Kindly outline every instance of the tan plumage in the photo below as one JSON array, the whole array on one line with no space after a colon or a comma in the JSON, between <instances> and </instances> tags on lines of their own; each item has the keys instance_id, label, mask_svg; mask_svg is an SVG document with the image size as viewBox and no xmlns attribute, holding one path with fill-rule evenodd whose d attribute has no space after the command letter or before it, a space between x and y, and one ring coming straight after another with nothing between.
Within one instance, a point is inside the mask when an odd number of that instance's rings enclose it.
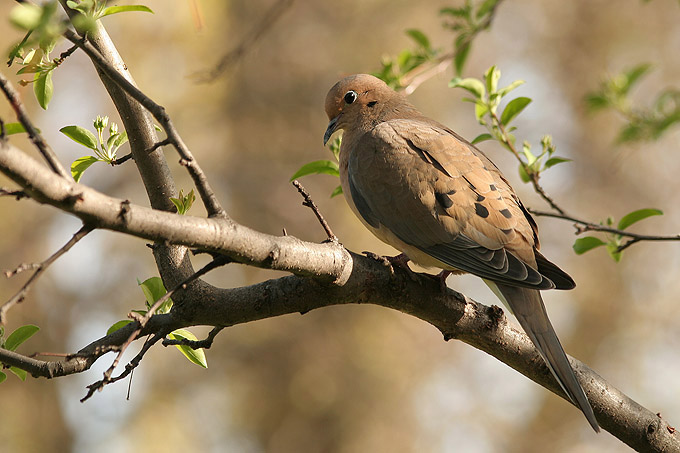
<instances>
[{"instance_id":1,"label":"tan plumage","mask_svg":"<svg viewBox=\"0 0 680 453\"><path fill-rule=\"evenodd\" d=\"M325 106L330 122L324 138L324 144L336 130L344 130L339 159L341 183L348 204L364 225L380 239L396 248L420 265L458 272L468 272L481 277L516 316L566 393L583 412L593 428L599 431L592 409L570 365L547 316L539 290L555 288L570 289L576 286L570 276L539 254L538 227L499 170L484 154L448 128L421 114L401 95L373 76L361 74L340 80L328 93Z\"/></svg>"}]
</instances>

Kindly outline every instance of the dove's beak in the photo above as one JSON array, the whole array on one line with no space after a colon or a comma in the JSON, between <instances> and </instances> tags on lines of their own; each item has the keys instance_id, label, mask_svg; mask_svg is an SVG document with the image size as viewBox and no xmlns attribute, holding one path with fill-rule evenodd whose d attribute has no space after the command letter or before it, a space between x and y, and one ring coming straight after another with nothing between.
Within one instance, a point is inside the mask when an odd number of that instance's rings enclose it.
<instances>
[{"instance_id":1,"label":"dove's beak","mask_svg":"<svg viewBox=\"0 0 680 453\"><path fill-rule=\"evenodd\" d=\"M340 118L341 114L339 114L339 115L332 119L330 121L324 135L324 142L323 140L324 146L325 146L328 141L335 131L337 130L338 122Z\"/></svg>"}]
</instances>

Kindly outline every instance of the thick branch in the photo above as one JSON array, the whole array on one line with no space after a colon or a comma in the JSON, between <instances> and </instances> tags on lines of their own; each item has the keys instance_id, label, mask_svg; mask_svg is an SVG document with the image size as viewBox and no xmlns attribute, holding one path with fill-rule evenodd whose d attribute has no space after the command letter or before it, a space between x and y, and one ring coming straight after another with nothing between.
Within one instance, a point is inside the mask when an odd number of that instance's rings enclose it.
<instances>
[{"instance_id":1,"label":"thick branch","mask_svg":"<svg viewBox=\"0 0 680 453\"><path fill-rule=\"evenodd\" d=\"M55 206L80 218L93 227L117 231L161 243L181 245L226 254L236 261L256 266L288 271L301 275L313 275L338 280L346 279L350 260L346 251L340 246L333 244L317 244L305 243L291 236L277 237L260 233L226 219L210 219L179 215L134 205L128 201L109 197L85 186L56 176L34 159L9 144L0 145L0 170L22 187L35 200Z\"/></svg>"},{"instance_id":2,"label":"thick branch","mask_svg":"<svg viewBox=\"0 0 680 453\"><path fill-rule=\"evenodd\" d=\"M215 288L199 280L190 288L178 291L178 298L184 302L175 305L171 314L152 317L142 335L193 325L228 326L295 312L304 313L313 309L342 303L373 303L411 314L437 327L448 338L457 338L496 357L533 380L565 398L530 341L523 333L506 325L500 309L486 307L452 291L442 292L438 281L427 277L412 278L399 268L394 274L377 261L349 253L338 245L306 243L291 237L272 237L225 220L195 218L156 211L106 196L86 187L63 179L9 144L0 145L0 170L24 188L31 197L77 215L93 225L149 239L207 249L223 253L241 262L325 278L313 279L290 276L248 287L228 290ZM583 364L573 360L573 365L591 402L601 426L634 448L655 451L680 450L680 440L671 434L665 421L628 398ZM58 365L30 361L22 362L0 350L0 361L11 365L28 366L33 374L52 377L85 370L102 354L125 342L132 332L127 326L80 351L79 357L85 356L84 362L79 358L72 358Z\"/></svg>"}]
</instances>

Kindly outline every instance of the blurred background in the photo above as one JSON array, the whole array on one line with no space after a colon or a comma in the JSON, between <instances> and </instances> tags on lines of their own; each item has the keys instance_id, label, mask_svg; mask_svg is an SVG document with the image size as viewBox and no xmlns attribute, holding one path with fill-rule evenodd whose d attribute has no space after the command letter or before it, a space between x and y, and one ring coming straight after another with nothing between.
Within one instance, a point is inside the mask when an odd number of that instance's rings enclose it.
<instances>
[{"instance_id":1,"label":"blurred background","mask_svg":"<svg viewBox=\"0 0 680 453\"><path fill-rule=\"evenodd\" d=\"M28 379L24 384L11 374L0 387L3 415L0 438L4 451L123 452L127 451L292 452L619 452L627 448L606 432L595 436L577 409L483 353L457 341L446 342L431 325L395 311L364 305L334 307L237 326L223 331L207 354L208 370L190 364L173 348L154 347L134 374L127 401L128 380L110 386L82 405L86 385L98 380L113 358L107 355L86 373L53 381ZM242 224L270 234L288 233L308 241L323 241L324 233L288 180L303 163L333 157L321 144L327 121L322 107L328 89L344 74L379 71L381 58L413 45L403 30L416 27L427 32L435 47L451 48L452 33L441 26L440 8L457 3L397 0L292 1L273 25L237 62L211 83L198 83L195 75L209 71L249 33L275 1L144 1L156 14L130 13L104 18L105 25L141 89L167 108L182 136L200 162L229 214ZM545 189L572 215L596 221L650 206L666 213L641 223L634 231L674 235L680 225L678 131L673 129L656 142L617 147L614 140L623 122L615 113L588 114L583 98L604 76L647 61L656 68L634 91L634 99L645 106L662 88L679 87L680 9L677 2L578 0L570 2L503 1L490 31L480 35L473 46L464 75L479 77L494 63L503 71L502 85L521 78L528 82L515 93L535 100L516 122L518 136L537 146L542 134L552 133L559 154L575 161L552 168L542 179ZM677 426L680 421L680 341L678 311L680 243L641 243L627 250L618 265L601 248L578 257L572 250L575 229L566 221L540 218L543 252L572 275L579 285L574 291L545 293L548 310L567 352L583 361L632 398ZM44 275L23 304L11 310L8 331L29 322L42 328L19 352L73 352L103 335L108 327L145 301L136 281L157 275L151 253L141 240L98 230L79 243ZM118 118L88 59L76 51L54 74L55 95L46 113L38 107L29 87L20 90L35 122L66 166L87 152L57 131L72 123L90 128L96 114ZM49 207L0 197L0 270L47 258L76 232L80 222ZM359 225L341 197L328 198L338 181L324 174L301 179L344 245L351 250L395 254ZM470 139L482 132L462 91L447 89L451 69L423 84L410 98L419 109ZM86 172L82 182L110 195L149 205L133 163L112 169L99 162ZM530 187L519 180L515 159L493 142L480 145L504 172L528 207L547 209ZM243 286L282 275L275 272L234 265L210 273L206 280L220 286ZM499 304L476 278L451 276L448 285L486 304ZM23 35L4 20L13 2L1 3L0 48L5 51ZM170 148L165 151L179 187L188 191L192 184ZM7 300L28 277L24 274L0 282L0 300ZM0 100L0 118L15 121L8 104ZM26 151L34 153L25 138L11 138ZM16 83L18 67L2 70ZM190 214L205 215L198 202ZM0 186L14 186L1 175ZM200 338L208 329L192 328Z\"/></svg>"}]
</instances>

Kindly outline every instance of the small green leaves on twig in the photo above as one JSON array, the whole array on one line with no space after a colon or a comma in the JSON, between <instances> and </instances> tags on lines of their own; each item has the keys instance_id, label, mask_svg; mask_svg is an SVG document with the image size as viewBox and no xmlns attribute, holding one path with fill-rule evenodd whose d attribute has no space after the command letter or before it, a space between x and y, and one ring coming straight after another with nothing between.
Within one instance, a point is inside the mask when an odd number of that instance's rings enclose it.
<instances>
[{"instance_id":1,"label":"small green leaves on twig","mask_svg":"<svg viewBox=\"0 0 680 453\"><path fill-rule=\"evenodd\" d=\"M629 95L631 90L653 67L646 63L637 65L626 71L606 78L600 83L600 87L586 96L586 102L591 111L595 111L609 108L617 112L626 120L627 124L622 127L616 140L619 143L657 140L672 126L680 122L680 90L674 89L666 89L659 94L650 107L643 107L635 106Z\"/></svg>"},{"instance_id":2,"label":"small green leaves on twig","mask_svg":"<svg viewBox=\"0 0 680 453\"><path fill-rule=\"evenodd\" d=\"M605 240L594 236L588 236L577 239L573 245L574 251L579 255L598 247L605 246L608 253L616 262L620 261L624 249L641 239L634 237L625 241L622 234L609 232L605 232ZM657 209L647 208L634 211L629 213L620 219L616 227L617 230L624 231L630 226L642 220L652 216L663 215L662 211ZM614 219L610 217L600 224L612 229L614 224ZM582 232L596 229L596 228L586 227L580 229Z\"/></svg>"},{"instance_id":3,"label":"small green leaves on twig","mask_svg":"<svg viewBox=\"0 0 680 453\"><path fill-rule=\"evenodd\" d=\"M146 302L146 310L134 310L134 312L140 315L144 316L154 304L157 301L167 293L162 281L159 277L152 277L142 282L137 281L145 296ZM180 352L190 361L204 368L208 368L205 352L201 349L194 349L185 345L175 345ZM192 333L185 329L178 329L169 334L168 337L174 340L180 340L185 339L195 341L198 339ZM168 313L172 307L173 303L172 299L170 298L157 308L155 313L160 314ZM107 335L112 333L133 321L127 320L122 320L113 324L107 331Z\"/></svg>"},{"instance_id":4,"label":"small green leaves on twig","mask_svg":"<svg viewBox=\"0 0 680 453\"><path fill-rule=\"evenodd\" d=\"M153 13L151 9L142 5L137 5L107 6L107 2L103 0L68 0L66 3L69 8L81 14L73 18L73 24L80 32L89 31L94 28L96 21L106 16L123 12L139 11Z\"/></svg>"},{"instance_id":5,"label":"small green leaves on twig","mask_svg":"<svg viewBox=\"0 0 680 453\"><path fill-rule=\"evenodd\" d=\"M304 165L294 173L290 180L291 181L310 174L328 174L339 178L339 167L337 163L341 144L341 136L338 136L330 143L329 148L335 157L335 161L327 160L320 160L311 162ZM332 198L342 193L342 189L341 186L337 186L331 194L331 198Z\"/></svg>"},{"instance_id":6,"label":"small green leaves on twig","mask_svg":"<svg viewBox=\"0 0 680 453\"><path fill-rule=\"evenodd\" d=\"M382 80L389 86L396 90L402 89L406 84L403 80L406 75L412 71L438 56L439 50L432 48L429 40L425 34L421 31L416 29L410 29L405 32L413 41L417 46L413 49L405 49L395 58L387 55L382 58L382 69L372 74Z\"/></svg>"},{"instance_id":7,"label":"small green leaves on twig","mask_svg":"<svg viewBox=\"0 0 680 453\"><path fill-rule=\"evenodd\" d=\"M171 202L174 204L177 209L177 213L181 215L185 215L189 210L192 206L196 198L193 188L185 197L181 188L177 198L170 197Z\"/></svg>"},{"instance_id":8,"label":"small green leaves on twig","mask_svg":"<svg viewBox=\"0 0 680 453\"><path fill-rule=\"evenodd\" d=\"M65 52L57 58L51 59L49 54L53 51L59 39L67 28L68 22L61 19L57 13L58 1L48 1L39 6L25 1L11 9L9 16L10 22L15 26L26 31L24 38L11 49L7 65L11 66L17 58L23 67L19 70L18 74L34 74L32 81L22 80L22 85L33 83L34 93L39 105L46 110L53 96L54 89L52 79L52 73L75 48ZM68 7L80 13L74 16L72 22L78 31L83 34L94 29L97 20L108 15L131 11L154 12L147 7L139 5L107 6L106 0L84 0L76 1L70 0L66 2Z\"/></svg>"},{"instance_id":9,"label":"small green leaves on twig","mask_svg":"<svg viewBox=\"0 0 680 453\"><path fill-rule=\"evenodd\" d=\"M108 130L108 138L104 140L104 131L109 124L109 118L98 116L93 122L93 126L97 133L97 136L85 128L76 125L66 126L60 129L62 133L74 141L91 150L94 151L94 155L85 156L75 160L71 166L71 173L75 181L79 182L84 172L88 168L94 163L99 161L107 163L112 165L116 158L116 154L119 148L129 140L126 132L119 133L117 124L112 122Z\"/></svg>"},{"instance_id":10,"label":"small green leaves on twig","mask_svg":"<svg viewBox=\"0 0 680 453\"><path fill-rule=\"evenodd\" d=\"M502 72L493 66L486 71L483 80L472 78L463 79L456 77L450 81L449 86L463 89L472 94L473 98L464 98L464 101L475 103L475 115L479 123L487 128L488 133L481 134L471 141L472 145L486 140L495 139L516 156L519 162L519 170L520 176L524 182L533 182L536 188L541 172L555 165L570 160L565 158L554 155L555 151L551 136L547 135L541 139L542 151L539 155L532 154L530 142L524 141L521 153L517 151L515 143L516 139L512 132L516 129L508 125L531 103L532 99L525 97L518 97L509 101L499 116L498 111L502 100L512 91L525 82L519 79L502 88L497 87Z\"/></svg>"},{"instance_id":11,"label":"small green leaves on twig","mask_svg":"<svg viewBox=\"0 0 680 453\"><path fill-rule=\"evenodd\" d=\"M19 345L23 343L39 331L39 327L34 325L25 325L14 330L5 340L4 335L4 327L0 325L0 348L11 351L15 351ZM26 381L27 373L25 370L12 366L8 369L15 375L23 381ZM4 381L8 377L4 372L0 371L0 383ZM2 367L2 363L0 361L0 367Z\"/></svg>"},{"instance_id":12,"label":"small green leaves on twig","mask_svg":"<svg viewBox=\"0 0 680 453\"><path fill-rule=\"evenodd\" d=\"M456 70L456 74L461 75L470 50L472 41L477 34L490 26L495 10L501 0L485 0L476 5L470 0L466 0L464 6L460 7L448 7L440 10L440 14L447 17L450 22L446 22L444 26L456 32L457 35L454 41L454 65Z\"/></svg>"}]
</instances>

